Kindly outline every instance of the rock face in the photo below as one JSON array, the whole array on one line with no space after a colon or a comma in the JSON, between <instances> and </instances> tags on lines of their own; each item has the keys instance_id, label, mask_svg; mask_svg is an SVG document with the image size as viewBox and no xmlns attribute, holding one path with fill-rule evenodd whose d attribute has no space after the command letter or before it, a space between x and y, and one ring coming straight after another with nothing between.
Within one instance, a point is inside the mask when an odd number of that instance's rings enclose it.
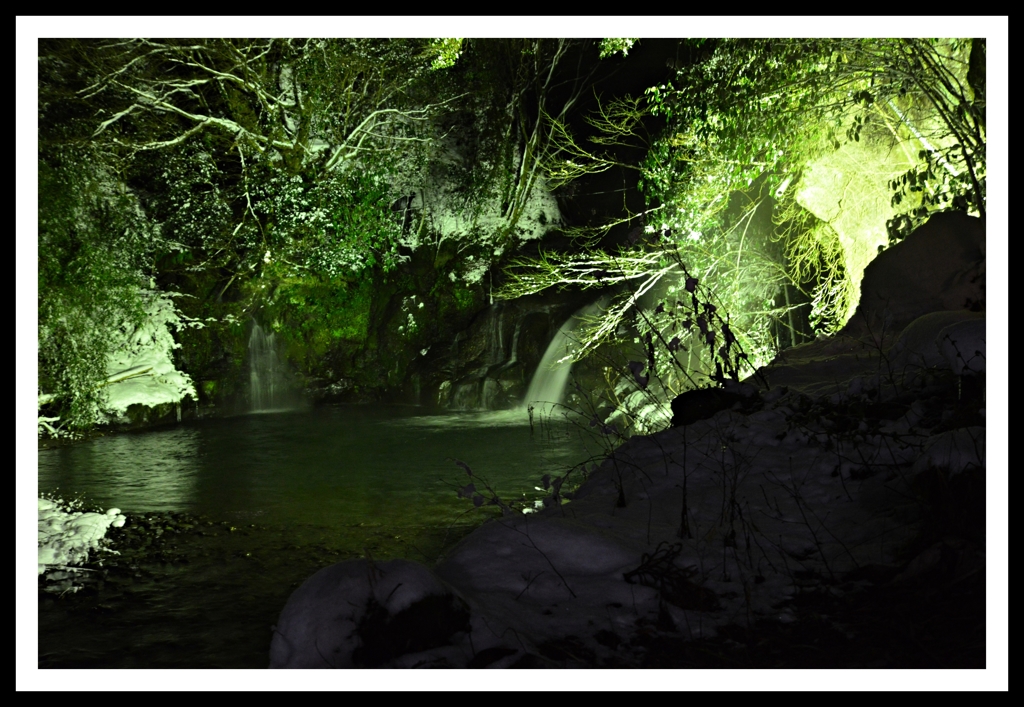
<instances>
[{"instance_id":1,"label":"rock face","mask_svg":"<svg viewBox=\"0 0 1024 707\"><path fill-rule=\"evenodd\" d=\"M528 297L510 301L498 301L480 313L466 329L456 335L447 348L436 347L445 357L439 372L441 379L437 384L437 407L453 410L509 409L521 404L549 343L579 304L576 299L550 296L546 298Z\"/></svg>"},{"instance_id":2,"label":"rock face","mask_svg":"<svg viewBox=\"0 0 1024 707\"><path fill-rule=\"evenodd\" d=\"M511 408L519 403L539 356L529 354L541 345L536 341L545 339L552 326L550 314L542 308L531 312L515 302L498 301L479 314L468 328L455 336L446 353L445 379L440 385L437 403L443 408L459 410Z\"/></svg>"}]
</instances>

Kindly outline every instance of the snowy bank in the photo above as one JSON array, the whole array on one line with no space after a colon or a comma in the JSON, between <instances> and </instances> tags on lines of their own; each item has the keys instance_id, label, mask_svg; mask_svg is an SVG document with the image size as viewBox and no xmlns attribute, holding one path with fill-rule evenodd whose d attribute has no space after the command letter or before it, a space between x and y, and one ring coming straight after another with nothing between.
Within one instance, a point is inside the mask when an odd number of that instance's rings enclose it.
<instances>
[{"instance_id":1,"label":"snowy bank","mask_svg":"<svg viewBox=\"0 0 1024 707\"><path fill-rule=\"evenodd\" d=\"M44 590L52 592L77 591L78 587L73 582L74 573L83 571L81 565L88 561L90 552L96 552L102 548L106 532L109 527L122 527L127 519L117 508L112 508L103 513L78 511L74 502L69 503L43 498L38 498L38 575L45 575L46 585Z\"/></svg>"},{"instance_id":2,"label":"snowy bank","mask_svg":"<svg viewBox=\"0 0 1024 707\"><path fill-rule=\"evenodd\" d=\"M175 341L172 332L180 329L183 324L170 295L154 291L143 291L146 317L139 327L125 326L125 340L107 362L107 379L103 384L106 395L107 422L125 423L129 421L128 408L139 405L150 409L169 404L178 405L186 397L197 398L193 382L188 375L177 370L173 360L173 351L181 345Z\"/></svg>"},{"instance_id":3,"label":"snowy bank","mask_svg":"<svg viewBox=\"0 0 1024 707\"><path fill-rule=\"evenodd\" d=\"M203 327L203 322L182 317L174 305L173 298L177 294L158 291L151 289L140 289L138 295L143 304L142 322L123 321L116 333L120 341L106 359L106 377L93 384L102 392L103 402L93 415L92 424L110 424L121 425L137 422L152 422L176 412L177 421L181 419L181 402L187 397L198 399L191 376L176 369L174 362L174 350L182 346L174 340L174 333L184 327ZM56 401L55 395L39 391L38 400L37 428L39 437L78 437L80 432L66 429L59 416L44 416L42 407Z\"/></svg>"},{"instance_id":4,"label":"snowy bank","mask_svg":"<svg viewBox=\"0 0 1024 707\"><path fill-rule=\"evenodd\" d=\"M271 649L271 667L323 666L462 667L545 666L576 667L644 665L653 637L686 641L713 636L724 627L798 621L791 599L813 591L837 598L860 591L872 578L889 586L914 587L916 582L957 581L984 573L985 396L984 391L984 222L958 214L942 214L878 258L866 271L857 315L838 336L787 350L763 372L770 387L736 386L747 401L702 420L625 442L595 470L570 501L529 515L509 515L487 523L467 537L433 571L404 562L375 565L344 563L321 571L295 592L281 614ZM371 657L363 647L378 630L399 625L419 600L449 607L454 620L437 624L429 639L393 640ZM949 510L936 537L937 506ZM402 586L401 606L388 606ZM458 607L468 610L468 626Z\"/></svg>"}]
</instances>

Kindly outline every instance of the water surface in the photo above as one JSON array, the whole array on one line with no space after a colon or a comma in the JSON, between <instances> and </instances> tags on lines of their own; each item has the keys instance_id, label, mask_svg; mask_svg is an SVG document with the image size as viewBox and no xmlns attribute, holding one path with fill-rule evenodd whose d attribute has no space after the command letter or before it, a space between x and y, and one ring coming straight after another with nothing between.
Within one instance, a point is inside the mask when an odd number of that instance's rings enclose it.
<instances>
[{"instance_id":1,"label":"water surface","mask_svg":"<svg viewBox=\"0 0 1024 707\"><path fill-rule=\"evenodd\" d=\"M510 498L530 494L544 474L562 472L585 459L587 436L580 436L573 425L548 425L532 434L526 412L511 411L418 416L413 408L383 408L367 406L339 406L298 413L266 413L202 422L149 432L120 434L39 452L39 488L69 495L82 494L99 506L120 508L127 513L153 511L185 511L227 518L259 517L266 522L301 522L332 528L362 521L443 523L464 512L452 489L466 482L466 474L452 460L460 460Z\"/></svg>"},{"instance_id":2,"label":"water surface","mask_svg":"<svg viewBox=\"0 0 1024 707\"><path fill-rule=\"evenodd\" d=\"M488 515L455 493L471 479L453 460L464 462L506 501L539 499L542 475L564 473L598 452L586 428L565 422L536 420L533 433L525 410L422 416L413 408L334 406L303 412L265 413L179 425L171 428L115 435L39 452L39 490L84 498L91 507L117 507L129 516L155 512L195 514L205 519L195 530L162 538L163 550L115 575L100 586L58 599L46 597L40 603L40 667L266 667L271 627L293 588L318 568L343 559L369 555L376 559L403 557L430 564Z\"/></svg>"}]
</instances>

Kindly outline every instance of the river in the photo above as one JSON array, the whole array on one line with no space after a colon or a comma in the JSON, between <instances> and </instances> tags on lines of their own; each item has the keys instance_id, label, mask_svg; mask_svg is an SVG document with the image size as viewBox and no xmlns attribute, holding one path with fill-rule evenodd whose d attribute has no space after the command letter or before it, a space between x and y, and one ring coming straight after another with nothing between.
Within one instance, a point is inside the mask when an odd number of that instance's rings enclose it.
<instances>
[{"instance_id":1,"label":"river","mask_svg":"<svg viewBox=\"0 0 1024 707\"><path fill-rule=\"evenodd\" d=\"M39 452L39 491L84 499L88 507L120 508L130 520L116 538L123 555L109 557L81 592L60 597L40 594L39 667L141 668L266 667L272 627L291 591L318 568L344 559L368 556L381 560L401 557L432 564L455 542L494 513L495 507L476 508L456 491L471 481L456 459L472 468L476 488L488 498L481 480L486 480L502 500L529 504L544 495L537 488L545 474L563 474L601 453L587 427L558 418L530 421L525 410L423 416L417 409L374 406L325 406L306 411L255 414L182 424L171 428L112 435Z\"/></svg>"}]
</instances>

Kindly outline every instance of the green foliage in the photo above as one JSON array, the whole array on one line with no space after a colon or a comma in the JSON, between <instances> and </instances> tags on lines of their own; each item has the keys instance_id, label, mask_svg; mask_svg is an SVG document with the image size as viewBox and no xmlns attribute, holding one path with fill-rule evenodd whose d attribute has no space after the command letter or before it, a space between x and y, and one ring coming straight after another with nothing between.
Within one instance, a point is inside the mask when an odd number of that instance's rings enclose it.
<instances>
[{"instance_id":1,"label":"green foliage","mask_svg":"<svg viewBox=\"0 0 1024 707\"><path fill-rule=\"evenodd\" d=\"M478 305L479 298L474 291L463 287L455 286L452 293L455 301L459 309L465 311L469 310Z\"/></svg>"},{"instance_id":2,"label":"green foliage","mask_svg":"<svg viewBox=\"0 0 1024 707\"><path fill-rule=\"evenodd\" d=\"M625 57L633 46L640 39L636 38L603 38L600 43L600 58L604 59L617 53L621 53Z\"/></svg>"},{"instance_id":3,"label":"green foliage","mask_svg":"<svg viewBox=\"0 0 1024 707\"><path fill-rule=\"evenodd\" d=\"M984 162L974 159L977 163L968 168L962 158L965 152L950 152L945 155L927 150L919 150L918 157L921 162L888 184L893 193L892 203L895 208L907 202L916 203L916 207L904 214L899 215L887 223L891 243L898 242L924 222L930 214L937 211L952 210L976 213L984 213L986 174ZM955 167L947 157L951 157L959 164Z\"/></svg>"},{"instance_id":4,"label":"green foliage","mask_svg":"<svg viewBox=\"0 0 1024 707\"><path fill-rule=\"evenodd\" d=\"M434 55L431 65L432 70L446 69L454 66L462 52L463 38L438 38L432 40L428 48L428 52Z\"/></svg>"},{"instance_id":5,"label":"green foliage","mask_svg":"<svg viewBox=\"0 0 1024 707\"><path fill-rule=\"evenodd\" d=\"M275 323L274 329L285 345L288 356L303 371L319 374L323 356L340 348L359 350L368 343L375 290L373 279L368 277L351 280L338 277L329 279L309 278L284 280L268 295L263 316Z\"/></svg>"},{"instance_id":6,"label":"green foliage","mask_svg":"<svg viewBox=\"0 0 1024 707\"><path fill-rule=\"evenodd\" d=\"M395 272L419 244L437 244L437 267L472 280L511 239L537 185L546 127L541 118L560 62L573 42L566 40L508 40L477 42L449 39L193 39L55 40L40 42L40 118L42 151L73 144L112 186L104 192L124 197L107 216L89 215L94 232L78 246L79 234L64 227L65 244L53 234L54 252L41 256L41 317L56 323L40 333L56 343L60 327L75 321L79 340L91 331L89 381L101 371L107 334L125 319L115 305L129 306L140 278L155 275L161 286L196 295L185 306L191 316L204 320L259 315L274 324L304 370L334 367L313 359L344 350L349 365L356 350L377 345L373 332L388 337L380 317L392 317L387 305L374 310L375 278ZM238 329L216 325L184 332L183 364L203 381L223 378L240 363ZM482 306L480 288L445 281L439 307L459 318ZM84 288L84 273L108 283L87 293L105 300L77 318L67 313L85 298L75 292L51 296L64 279ZM64 197L89 194L87 177L75 177L71 188L42 190L41 211L59 212ZM426 218L425 193L436 184L443 204L434 223ZM470 227L448 244L441 227L453 213ZM46 342L40 359L62 355L77 362L70 348ZM117 222L132 212L146 224L146 233ZM420 205L415 215L399 201L414 189ZM579 91L551 111L560 116ZM124 233L139 235L130 245L117 241ZM60 392L45 373L44 390Z\"/></svg>"},{"instance_id":7,"label":"green foliage","mask_svg":"<svg viewBox=\"0 0 1024 707\"><path fill-rule=\"evenodd\" d=\"M984 213L984 44L954 40L690 40L685 45L694 60L643 97L602 101L588 123L596 132L588 146L572 136L569 117L580 97L590 93L591 77L569 58L593 54L593 40L307 39L48 40L40 43L40 317L44 390L91 405L86 380L97 373L107 335L139 310L131 289L151 274L199 296L196 316L250 315L266 306L282 329L295 330L294 351L309 356L373 343L370 332L391 327L395 308L373 306L373 278L398 271L413 247L434 246L433 268L471 281L515 249L539 189L626 164L615 156L630 148L647 147L640 183L648 202L642 214L629 214L629 245L619 251L550 256L516 266L506 296L554 286L622 287L585 350L618 335L620 321L632 322L642 336L678 335L655 303L685 298L687 278L698 278L751 360L764 361L775 346L771 333L792 311L776 301L783 286L806 289L816 329L832 332L849 306L852 288L837 226L817 221L795 200L812 164L844 145L889 140L885 148L907 160L884 179L897 211L889 232L897 238L933 210L953 207ZM438 313L461 315L482 306L482 289L445 281L436 289ZM694 353L687 361L702 376L715 374L716 350L700 344L699 326L679 339ZM605 38L598 47L602 57L628 52L636 40ZM213 359L217 345L209 336L200 356ZM666 127L652 137L651 113ZM415 190L416 210L399 205Z\"/></svg>"},{"instance_id":8,"label":"green foliage","mask_svg":"<svg viewBox=\"0 0 1024 707\"><path fill-rule=\"evenodd\" d=\"M129 185L140 193L152 218L161 224L173 247L189 253L163 261L179 270L216 269L224 278L218 297L239 280L264 272L264 265L277 258L290 267L277 270L282 277L332 277L369 268L392 269L399 260L397 252L402 216L391 211L396 162L416 159L430 142L432 119L445 101L436 102L428 56L442 50L452 59L459 48L449 42L432 48L425 40L334 39L326 40L188 40L87 41L76 53L62 47L64 73L76 71L83 77L77 98L104 106L90 123L92 143L100 145L130 177Z\"/></svg>"},{"instance_id":9,"label":"green foliage","mask_svg":"<svg viewBox=\"0 0 1024 707\"><path fill-rule=\"evenodd\" d=\"M91 153L65 145L39 161L39 237L38 241L39 389L51 401L46 412L61 417L61 426L73 434L94 424L100 413L103 399L99 384L107 377L106 360L120 340L121 329L135 326L144 315L138 293L143 281L142 268L154 243L151 228L134 199L123 191L112 177L90 163Z\"/></svg>"},{"instance_id":10,"label":"green foliage","mask_svg":"<svg viewBox=\"0 0 1024 707\"><path fill-rule=\"evenodd\" d=\"M979 87L977 77L984 74L985 43L983 39L971 40L956 39L936 40L879 40L876 51L885 57L880 67L858 67L873 77L872 85L853 95L862 109L847 134L857 139L869 117L880 120L900 142L911 168L889 182L893 206L903 211L887 223L891 243L899 240L926 220L931 213L950 209L985 215L986 151L985 107L983 78Z\"/></svg>"},{"instance_id":11,"label":"green foliage","mask_svg":"<svg viewBox=\"0 0 1024 707\"><path fill-rule=\"evenodd\" d=\"M816 154L822 132L832 136L834 126L812 119L816 102L832 94L833 88L826 88L829 50L816 42L801 43L772 40L721 41L710 59L680 71L675 83L649 88L648 96L652 112L667 119L666 131L653 147L646 160L641 185L650 198L664 205L658 224L683 234L704 233L722 228L721 217L732 193L747 191L757 180L762 180L760 195L771 192Z\"/></svg>"},{"instance_id":12,"label":"green foliage","mask_svg":"<svg viewBox=\"0 0 1024 707\"><path fill-rule=\"evenodd\" d=\"M722 40L708 59L680 72L675 83L650 89L651 109L668 120L666 133L649 152L641 183L651 199L664 206L657 213L653 228L716 242L728 226L725 216L732 193L743 192L754 202L769 200L784 237L790 270L774 274L776 288L787 280L796 288L814 277L812 318L819 330L832 331L844 323L852 295L837 240L825 224L808 224L794 202L798 189L785 187L800 178L809 165L847 141L858 142L867 133L893 151L906 153L911 169L886 185L893 192L892 206L907 208L887 224L891 238L898 238L916 226L933 211L951 207L984 212L984 127L967 85L963 47L954 40L850 40ZM844 208L842 194L834 195L838 210Z\"/></svg>"},{"instance_id":13,"label":"green foliage","mask_svg":"<svg viewBox=\"0 0 1024 707\"><path fill-rule=\"evenodd\" d=\"M591 122L600 131L594 145L636 143L649 145L639 181L649 205L626 245L614 253L554 254L513 262L503 296L517 296L551 287L618 287L621 293L585 335L581 355L618 336L621 321L632 321L645 346L661 337L689 350L684 366L694 376L720 377L718 351L697 345L708 332L677 334L668 303L686 290L688 280L699 278L719 312L729 312L730 331L754 364L767 362L777 350L773 332L787 323L792 307L775 303L782 288L810 286L811 320L817 330L832 332L844 323L854 293L838 233L797 204L798 186L810 167L848 142L881 141L883 150L906 152L912 171L888 185L898 206L908 193L922 192L908 207L907 222L930 210L955 205L984 213L984 118L966 79L965 43L935 40L783 40L689 41L695 61L679 70L674 81L648 89L646 110L663 119L666 128L650 140L632 114L645 108L620 112L631 121L610 120L606 109ZM577 160L552 171L567 180L605 166L598 152L580 146L565 132L562 142ZM844 194L833 194L838 211L844 209ZM652 354L649 369L661 368Z\"/></svg>"},{"instance_id":14,"label":"green foliage","mask_svg":"<svg viewBox=\"0 0 1024 707\"><path fill-rule=\"evenodd\" d=\"M851 308L857 295L851 281L846 275L844 252L838 235L830 225L817 219L790 199L782 201L774 216L779 225L774 238L784 244L786 261L789 265L788 273L792 286L801 291L805 283L812 283L811 310L808 319L813 330L829 335L835 334L845 323L845 315Z\"/></svg>"},{"instance_id":15,"label":"green foliage","mask_svg":"<svg viewBox=\"0 0 1024 707\"><path fill-rule=\"evenodd\" d=\"M387 273L399 262L398 247L402 229L402 213L390 210L394 195L384 172L353 169L333 172L318 179L272 172L259 181L253 192L255 203L253 209L261 218L262 228L248 231L253 241L248 251L254 268L275 259L286 265L277 273L286 276L299 276L308 272L317 277L333 278L378 267Z\"/></svg>"},{"instance_id":16,"label":"green foliage","mask_svg":"<svg viewBox=\"0 0 1024 707\"><path fill-rule=\"evenodd\" d=\"M231 240L235 217L233 212L234 186L222 179L222 166L215 158L214 153L201 139L192 139L183 144L151 154L145 164L131 169L129 183L136 193L144 195L142 201L147 214L159 220L170 258L164 265L191 267L203 262L203 255L215 253ZM225 263L225 258L218 258L217 263Z\"/></svg>"}]
</instances>

